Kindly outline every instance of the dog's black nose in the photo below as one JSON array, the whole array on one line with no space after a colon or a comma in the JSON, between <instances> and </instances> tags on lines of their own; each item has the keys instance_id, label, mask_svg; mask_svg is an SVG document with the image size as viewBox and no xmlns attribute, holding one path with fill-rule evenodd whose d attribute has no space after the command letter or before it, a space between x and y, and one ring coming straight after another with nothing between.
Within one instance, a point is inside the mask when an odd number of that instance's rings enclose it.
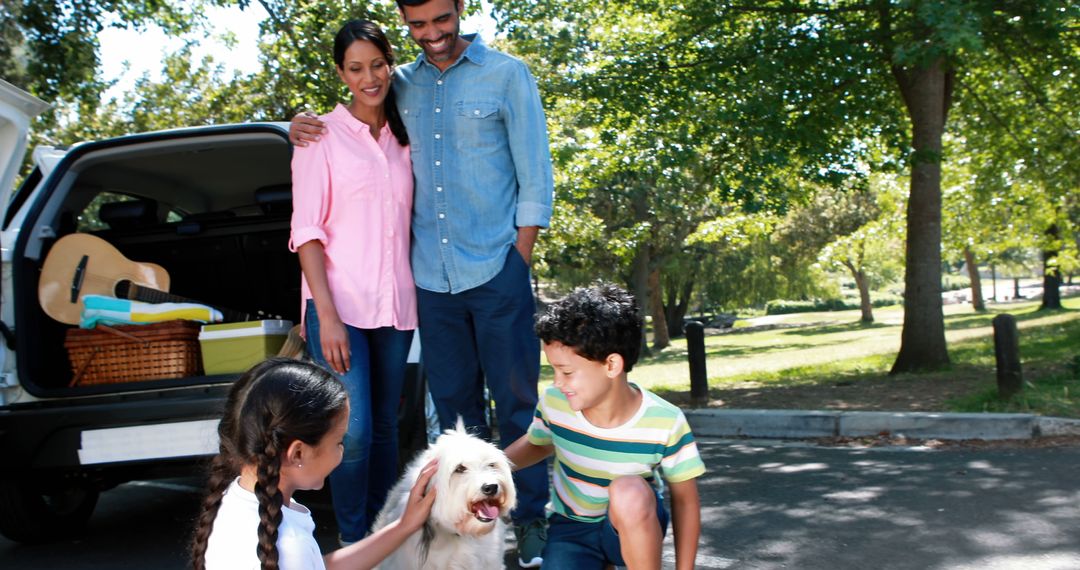
<instances>
[{"instance_id":1,"label":"dog's black nose","mask_svg":"<svg viewBox=\"0 0 1080 570\"><path fill-rule=\"evenodd\" d=\"M491 496L495 495L498 491L498 484L490 483L488 484L484 484L481 488L482 493L486 496Z\"/></svg>"}]
</instances>

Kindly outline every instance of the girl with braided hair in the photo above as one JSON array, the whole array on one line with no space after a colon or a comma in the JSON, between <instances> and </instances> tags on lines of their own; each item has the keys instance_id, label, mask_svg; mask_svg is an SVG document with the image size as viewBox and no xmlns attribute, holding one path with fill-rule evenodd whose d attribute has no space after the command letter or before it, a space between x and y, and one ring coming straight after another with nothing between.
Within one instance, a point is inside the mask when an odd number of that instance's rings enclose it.
<instances>
[{"instance_id":1,"label":"girl with braided hair","mask_svg":"<svg viewBox=\"0 0 1080 570\"><path fill-rule=\"evenodd\" d=\"M295 490L321 488L330 472L341 462L349 409L348 395L342 383L330 373L315 365L276 357L255 366L234 383L227 398L224 416L219 424L220 449L211 466L208 490L192 544L192 562L194 570L239 569L305 570L373 567L422 526L431 510L435 492L426 488L437 465L428 464L412 489L406 511L398 521L360 541L323 557L313 535L315 526L309 510L291 498Z\"/></svg>"}]
</instances>

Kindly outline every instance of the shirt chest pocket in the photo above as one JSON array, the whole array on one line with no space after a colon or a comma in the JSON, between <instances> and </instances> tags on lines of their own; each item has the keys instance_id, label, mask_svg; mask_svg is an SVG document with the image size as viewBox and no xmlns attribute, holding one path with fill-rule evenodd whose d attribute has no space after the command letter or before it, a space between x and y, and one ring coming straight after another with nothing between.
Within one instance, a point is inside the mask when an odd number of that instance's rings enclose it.
<instances>
[{"instance_id":1,"label":"shirt chest pocket","mask_svg":"<svg viewBox=\"0 0 1080 570\"><path fill-rule=\"evenodd\" d=\"M409 138L410 151L414 154L421 151L424 145L422 140L423 136L420 123L422 112L420 108L416 106L399 106L399 114L406 128Z\"/></svg>"},{"instance_id":2,"label":"shirt chest pocket","mask_svg":"<svg viewBox=\"0 0 1080 570\"><path fill-rule=\"evenodd\" d=\"M338 168L333 171L332 184L335 195L345 198L360 198L369 200L375 198L375 191L380 184L388 186L389 179L385 179L386 169L377 164L366 161L359 161L355 160L345 163L348 167Z\"/></svg>"},{"instance_id":3,"label":"shirt chest pocket","mask_svg":"<svg viewBox=\"0 0 1080 570\"><path fill-rule=\"evenodd\" d=\"M460 136L459 144L470 147L492 147L504 144L506 136L502 119L499 113L500 107L498 102L491 100L474 100L472 101L459 101L456 105L457 124Z\"/></svg>"}]
</instances>

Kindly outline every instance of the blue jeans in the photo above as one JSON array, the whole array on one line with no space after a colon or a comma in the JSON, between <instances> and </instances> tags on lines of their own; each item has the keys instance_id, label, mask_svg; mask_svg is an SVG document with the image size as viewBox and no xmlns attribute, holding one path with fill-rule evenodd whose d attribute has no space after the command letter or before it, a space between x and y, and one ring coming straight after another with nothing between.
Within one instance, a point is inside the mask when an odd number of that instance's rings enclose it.
<instances>
[{"instance_id":1,"label":"blue jeans","mask_svg":"<svg viewBox=\"0 0 1080 570\"><path fill-rule=\"evenodd\" d=\"M543 560L542 568L562 569L571 568L576 570L603 569L609 564L616 566L625 566L621 551L621 544L619 536L607 517L598 522L590 523L577 521L555 513L549 519L548 539L542 555ZM663 535L666 536L669 515L665 507L662 497L656 493L656 513Z\"/></svg>"},{"instance_id":2,"label":"blue jeans","mask_svg":"<svg viewBox=\"0 0 1080 570\"><path fill-rule=\"evenodd\" d=\"M350 349L350 370L343 375L335 374L344 384L348 392L350 405L350 418L344 442L343 462L330 474L332 500L341 539L350 542L358 541L366 535L398 476L398 437L397 416L406 369L406 360L414 331L402 331L389 327L374 329L360 329L346 325ZM319 320L313 302L308 300L305 322L308 354L318 364L330 371L319 342Z\"/></svg>"},{"instance_id":3,"label":"blue jeans","mask_svg":"<svg viewBox=\"0 0 1080 570\"><path fill-rule=\"evenodd\" d=\"M470 431L489 438L491 434L485 420L484 378L496 407L500 444L503 449L525 434L532 421L538 399L539 341L534 332L535 304L530 286L529 268L515 248L510 247L502 271L488 282L478 287L454 294L417 289L420 339L429 388L443 430L453 427L459 414ZM549 497L546 461L514 473L518 504L512 515L515 523L522 524L544 517L544 509Z\"/></svg>"}]
</instances>

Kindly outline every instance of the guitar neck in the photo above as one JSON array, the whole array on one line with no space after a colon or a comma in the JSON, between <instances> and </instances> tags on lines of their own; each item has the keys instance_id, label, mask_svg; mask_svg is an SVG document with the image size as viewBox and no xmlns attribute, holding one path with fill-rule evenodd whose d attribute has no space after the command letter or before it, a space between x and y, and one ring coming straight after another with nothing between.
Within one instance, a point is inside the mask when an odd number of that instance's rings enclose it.
<instances>
[{"instance_id":1,"label":"guitar neck","mask_svg":"<svg viewBox=\"0 0 1080 570\"><path fill-rule=\"evenodd\" d=\"M182 303L196 303L210 306L222 313L225 322L239 322L257 320L258 316L210 304L151 288L138 285L129 281L122 281L116 285L116 293L117 297L151 303L163 303L167 302Z\"/></svg>"}]
</instances>

